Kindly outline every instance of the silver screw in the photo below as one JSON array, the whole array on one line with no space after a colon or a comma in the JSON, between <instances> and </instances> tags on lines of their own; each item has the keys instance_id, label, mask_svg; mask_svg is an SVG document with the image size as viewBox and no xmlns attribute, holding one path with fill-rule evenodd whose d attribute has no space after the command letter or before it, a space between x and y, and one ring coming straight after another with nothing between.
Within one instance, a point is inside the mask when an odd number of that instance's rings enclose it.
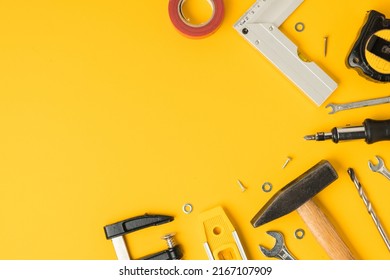
<instances>
[{"instance_id":1,"label":"silver screw","mask_svg":"<svg viewBox=\"0 0 390 280\"><path fill-rule=\"evenodd\" d=\"M162 237L162 239L164 239L166 241L168 248L172 249L176 245L175 241L173 237L175 234L176 233L171 233L169 234L168 234Z\"/></svg>"}]
</instances>

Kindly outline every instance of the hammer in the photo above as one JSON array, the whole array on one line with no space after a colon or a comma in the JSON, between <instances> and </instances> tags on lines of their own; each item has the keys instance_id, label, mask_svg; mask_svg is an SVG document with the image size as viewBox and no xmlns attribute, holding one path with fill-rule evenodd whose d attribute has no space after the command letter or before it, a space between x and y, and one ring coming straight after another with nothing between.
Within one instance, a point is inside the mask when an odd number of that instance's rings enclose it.
<instances>
[{"instance_id":1,"label":"hammer","mask_svg":"<svg viewBox=\"0 0 390 280\"><path fill-rule=\"evenodd\" d=\"M335 229L321 210L314 202L312 198L318 193L338 178L336 171L328 161L322 160L303 174L288 184L276 193L254 217L251 221L252 226L255 228L281 217L297 209L297 211L317 240L324 249L331 259L343 259L350 260L354 259L352 253L337 233Z\"/></svg>"}]
</instances>

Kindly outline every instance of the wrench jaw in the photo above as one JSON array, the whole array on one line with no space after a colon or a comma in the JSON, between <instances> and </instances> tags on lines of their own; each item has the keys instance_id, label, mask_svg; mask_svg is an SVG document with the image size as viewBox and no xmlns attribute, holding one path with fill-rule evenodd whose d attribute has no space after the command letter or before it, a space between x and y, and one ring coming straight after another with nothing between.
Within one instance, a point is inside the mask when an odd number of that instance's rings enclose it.
<instances>
[{"instance_id":1,"label":"wrench jaw","mask_svg":"<svg viewBox=\"0 0 390 280\"><path fill-rule=\"evenodd\" d=\"M275 238L276 241L274 246L272 249L268 249L260 245L259 246L260 249L265 256L271 258L277 258L283 260L293 260L295 259L285 246L284 241L283 235L279 232L273 231L267 231L267 234Z\"/></svg>"},{"instance_id":2,"label":"wrench jaw","mask_svg":"<svg viewBox=\"0 0 390 280\"><path fill-rule=\"evenodd\" d=\"M383 170L384 166L384 162L382 158L378 156L375 156L378 161L378 164L376 165L374 165L369 159L368 163L370 170L372 170L374 172L381 172L379 171Z\"/></svg>"},{"instance_id":3,"label":"wrench jaw","mask_svg":"<svg viewBox=\"0 0 390 280\"><path fill-rule=\"evenodd\" d=\"M282 250L284 242L284 239L281 233L273 231L267 231L267 234L275 238L275 242L276 241L274 246L272 249L268 249L260 245L259 247L263 254L268 257L277 257L278 255Z\"/></svg>"},{"instance_id":4,"label":"wrench jaw","mask_svg":"<svg viewBox=\"0 0 390 280\"><path fill-rule=\"evenodd\" d=\"M260 245L259 246L259 247L261 251L265 256L270 258L277 257L279 257L278 256L282 249L282 244L280 244L276 243L274 247L272 249L268 249Z\"/></svg>"},{"instance_id":5,"label":"wrench jaw","mask_svg":"<svg viewBox=\"0 0 390 280\"><path fill-rule=\"evenodd\" d=\"M260 250L266 257L271 258L276 256L277 255L273 253L273 251L266 248L261 245L259 245L259 248Z\"/></svg>"},{"instance_id":6,"label":"wrench jaw","mask_svg":"<svg viewBox=\"0 0 390 280\"><path fill-rule=\"evenodd\" d=\"M337 112L338 111L337 106L336 104L331 103L325 106L327 107L324 108L331 108L331 112L330 110L329 114L333 114Z\"/></svg>"},{"instance_id":7,"label":"wrench jaw","mask_svg":"<svg viewBox=\"0 0 390 280\"><path fill-rule=\"evenodd\" d=\"M374 172L377 172L381 174L386 177L386 178L390 180L390 172L385 166L384 162L382 158L378 156L374 156L377 158L379 164L375 165L370 161L368 161L369 168Z\"/></svg>"}]
</instances>

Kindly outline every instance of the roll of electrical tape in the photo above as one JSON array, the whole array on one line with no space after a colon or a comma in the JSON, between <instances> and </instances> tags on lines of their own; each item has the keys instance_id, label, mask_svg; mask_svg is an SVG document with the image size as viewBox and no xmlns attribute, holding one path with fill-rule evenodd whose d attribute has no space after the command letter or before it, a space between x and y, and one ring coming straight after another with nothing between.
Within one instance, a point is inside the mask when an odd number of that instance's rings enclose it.
<instances>
[{"instance_id":1,"label":"roll of electrical tape","mask_svg":"<svg viewBox=\"0 0 390 280\"><path fill-rule=\"evenodd\" d=\"M211 6L213 11L212 16L209 21L202 24L196 25L190 23L184 18L183 13L183 5L186 0L170 0L168 9L170 18L172 22L176 29L184 35L191 38L202 38L212 34L216 31L221 24L223 19L224 13L224 5L223 0L208 0Z\"/></svg>"}]
</instances>

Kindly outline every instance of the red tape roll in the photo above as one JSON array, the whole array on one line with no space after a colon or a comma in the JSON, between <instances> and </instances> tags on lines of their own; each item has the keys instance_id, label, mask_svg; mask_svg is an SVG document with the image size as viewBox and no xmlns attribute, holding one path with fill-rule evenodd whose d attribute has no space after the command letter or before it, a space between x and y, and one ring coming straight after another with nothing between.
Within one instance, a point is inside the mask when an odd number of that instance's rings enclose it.
<instances>
[{"instance_id":1,"label":"red tape roll","mask_svg":"<svg viewBox=\"0 0 390 280\"><path fill-rule=\"evenodd\" d=\"M224 5L223 0L209 0L211 5L213 6L213 13L212 17L209 21L204 24L198 25L194 25L187 22L182 13L182 6L185 0L170 0L168 9L171 21L178 31L184 35L191 38L202 38L212 34L216 31L221 24L223 19L224 13Z\"/></svg>"}]
</instances>

